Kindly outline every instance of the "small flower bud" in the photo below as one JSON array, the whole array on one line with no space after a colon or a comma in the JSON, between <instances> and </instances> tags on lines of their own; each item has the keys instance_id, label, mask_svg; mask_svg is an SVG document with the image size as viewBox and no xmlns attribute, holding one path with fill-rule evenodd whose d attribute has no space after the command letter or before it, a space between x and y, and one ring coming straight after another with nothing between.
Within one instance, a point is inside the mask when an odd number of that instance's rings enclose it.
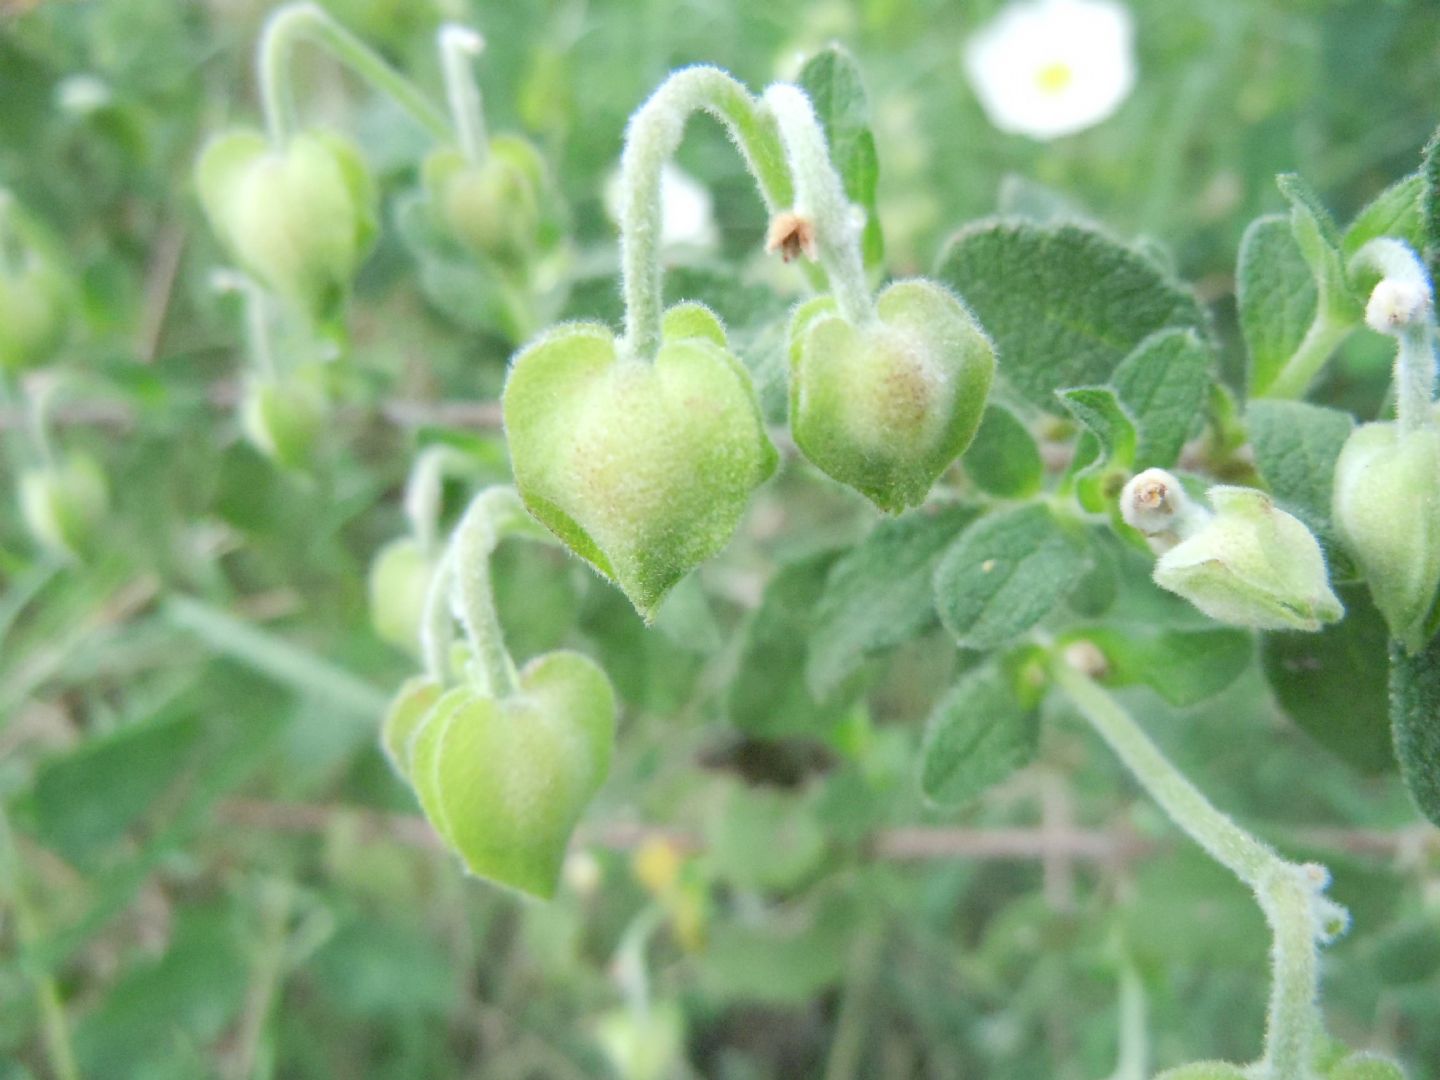
<instances>
[{"instance_id":1,"label":"small flower bud","mask_svg":"<svg viewBox=\"0 0 1440 1080\"><path fill-rule=\"evenodd\" d=\"M546 185L542 160L530 143L516 137L498 136L491 141L483 164L471 163L455 148L443 148L430 154L421 170L425 187L438 223L467 247L507 267L518 268L536 255L541 247Z\"/></svg>"},{"instance_id":2,"label":"small flower bud","mask_svg":"<svg viewBox=\"0 0 1440 1080\"><path fill-rule=\"evenodd\" d=\"M212 228L235 260L258 281L320 322L336 317L376 231L376 190L360 155L351 142L330 133L302 133L291 137L282 149L272 148L258 132L234 131L212 139L196 164L200 196Z\"/></svg>"},{"instance_id":3,"label":"small flower bud","mask_svg":"<svg viewBox=\"0 0 1440 1080\"><path fill-rule=\"evenodd\" d=\"M1224 623L1261 629L1300 629L1312 631L1343 616L1343 608L1331 590L1323 557L1316 539L1298 519L1276 508L1270 498L1258 490L1216 485L1207 494L1216 514L1198 528L1181 530L1179 542L1159 556L1153 575L1156 583L1190 601L1203 612Z\"/></svg>"},{"instance_id":4,"label":"small flower bud","mask_svg":"<svg viewBox=\"0 0 1440 1080\"><path fill-rule=\"evenodd\" d=\"M87 454L72 451L61 463L24 470L19 479L19 498L22 517L31 534L40 545L54 552L73 558L82 558L92 553L96 546L98 528L109 509L109 490L105 476L97 461Z\"/></svg>"},{"instance_id":5,"label":"small flower bud","mask_svg":"<svg viewBox=\"0 0 1440 1080\"><path fill-rule=\"evenodd\" d=\"M517 488L530 511L575 552L620 586L637 610L648 620L673 585L728 542L753 492L774 471L778 457L766 435L749 374L729 351L720 322L701 305L682 303L665 314L662 344L653 362L623 358L609 329L593 324L564 325L530 345L515 360L502 397L505 425Z\"/></svg>"},{"instance_id":6,"label":"small flower bud","mask_svg":"<svg viewBox=\"0 0 1440 1080\"><path fill-rule=\"evenodd\" d=\"M1379 333L1394 335L1406 327L1421 323L1430 317L1432 304L1430 290L1423 281L1387 278L1381 279L1372 292L1365 311L1365 319L1368 326Z\"/></svg>"},{"instance_id":7,"label":"small flower bud","mask_svg":"<svg viewBox=\"0 0 1440 1080\"><path fill-rule=\"evenodd\" d=\"M922 502L937 478L965 450L978 428L995 368L994 347L965 306L940 284L919 279L893 283L876 298L877 319L858 327L843 317L829 297L821 297L798 308L790 327L790 415L794 439L807 458L828 475L857 489L882 509L893 513Z\"/></svg>"},{"instance_id":8,"label":"small flower bud","mask_svg":"<svg viewBox=\"0 0 1440 1080\"><path fill-rule=\"evenodd\" d=\"M1440 589L1440 426L1431 423L1406 432L1397 422L1364 424L1351 434L1336 462L1332 514L1341 539L1367 579L1373 597L1393 636L1414 653L1429 637L1432 612Z\"/></svg>"},{"instance_id":9,"label":"small flower bud","mask_svg":"<svg viewBox=\"0 0 1440 1080\"><path fill-rule=\"evenodd\" d=\"M436 568L436 560L425 553L414 539L408 537L393 541L379 552L371 566L368 582L371 625L381 639L412 654L418 654L427 594Z\"/></svg>"},{"instance_id":10,"label":"small flower bud","mask_svg":"<svg viewBox=\"0 0 1440 1080\"><path fill-rule=\"evenodd\" d=\"M1120 505L1123 520L1145 536L1151 547L1158 554L1162 554L1204 526L1210 519L1210 513L1192 500L1176 477L1162 469L1150 468L1136 475L1127 483L1121 494Z\"/></svg>"},{"instance_id":11,"label":"small flower bud","mask_svg":"<svg viewBox=\"0 0 1440 1080\"><path fill-rule=\"evenodd\" d=\"M769 223L765 244L766 253L779 252L783 261L788 263L801 256L814 263L818 255L816 244L814 223L807 218L789 211L776 214Z\"/></svg>"}]
</instances>

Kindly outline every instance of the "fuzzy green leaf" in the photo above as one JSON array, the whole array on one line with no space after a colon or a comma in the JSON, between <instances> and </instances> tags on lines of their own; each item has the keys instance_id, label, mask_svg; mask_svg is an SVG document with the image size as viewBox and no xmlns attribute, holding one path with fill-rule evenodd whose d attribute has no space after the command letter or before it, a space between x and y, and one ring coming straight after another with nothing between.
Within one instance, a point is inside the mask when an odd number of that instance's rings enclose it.
<instances>
[{"instance_id":1,"label":"fuzzy green leaf","mask_svg":"<svg viewBox=\"0 0 1440 1080\"><path fill-rule=\"evenodd\" d=\"M937 804L955 807L971 800L1035 758L1038 744L1038 710L1021 702L1008 675L995 665L968 672L934 708L928 723L921 763L921 789L926 798Z\"/></svg>"},{"instance_id":2,"label":"fuzzy green leaf","mask_svg":"<svg viewBox=\"0 0 1440 1080\"><path fill-rule=\"evenodd\" d=\"M967 475L982 491L1004 498L1024 498L1039 492L1044 478L1044 465L1037 443L1024 423L1006 407L992 402L987 407L977 432L962 460Z\"/></svg>"},{"instance_id":3,"label":"fuzzy green leaf","mask_svg":"<svg viewBox=\"0 0 1440 1080\"><path fill-rule=\"evenodd\" d=\"M1281 708L1291 720L1324 747L1362 773L1380 773L1394 766L1389 727L1385 653L1388 634L1385 623L1362 585L1338 591L1347 613L1344 619L1311 634L1267 633L1261 639L1262 670Z\"/></svg>"},{"instance_id":4,"label":"fuzzy green leaf","mask_svg":"<svg viewBox=\"0 0 1440 1080\"><path fill-rule=\"evenodd\" d=\"M1386 188L1359 212L1345 231L1341 241L1341 250L1347 260L1369 241L1381 237L1394 237L1405 241L1418 251L1423 244L1423 222L1422 199L1425 188L1423 176L1418 171L1405 177Z\"/></svg>"},{"instance_id":5,"label":"fuzzy green leaf","mask_svg":"<svg viewBox=\"0 0 1440 1080\"><path fill-rule=\"evenodd\" d=\"M1264 400L1253 402L1245 414L1257 469L1279 502L1315 530L1328 531L1335 462L1354 426L1351 417L1342 411L1301 402Z\"/></svg>"},{"instance_id":6,"label":"fuzzy green leaf","mask_svg":"<svg viewBox=\"0 0 1440 1080\"><path fill-rule=\"evenodd\" d=\"M997 345L1003 378L1030 402L1053 413L1058 411L1054 388L1104 383L1127 356L1151 333L1171 326L1204 330L1205 317L1193 294L1174 281L1150 259L1095 230L1073 222L1047 226L1015 220L989 221L973 225L953 237L940 259L937 276L961 294Z\"/></svg>"},{"instance_id":7,"label":"fuzzy green leaf","mask_svg":"<svg viewBox=\"0 0 1440 1080\"><path fill-rule=\"evenodd\" d=\"M1390 710L1395 753L1403 779L1418 808L1432 822L1440 826L1440 637L1436 637L1419 653L1410 653L1393 640L1390 645Z\"/></svg>"},{"instance_id":8,"label":"fuzzy green leaf","mask_svg":"<svg viewBox=\"0 0 1440 1080\"><path fill-rule=\"evenodd\" d=\"M859 69L853 57L839 45L831 45L808 59L797 80L809 96L824 130L833 161L841 176L847 197L864 210L866 218L861 241L866 268L878 267L884 258L884 243L876 205L879 164L873 135L869 125L869 107Z\"/></svg>"},{"instance_id":9,"label":"fuzzy green leaf","mask_svg":"<svg viewBox=\"0 0 1440 1080\"><path fill-rule=\"evenodd\" d=\"M1169 703L1181 708L1201 703L1228 688L1249 664L1254 654L1251 634L1230 627L1193 630L1130 628L1123 631L1107 627L1096 627L1078 635L1100 647L1110 667L1103 681L1112 686L1147 684Z\"/></svg>"},{"instance_id":10,"label":"fuzzy green leaf","mask_svg":"<svg viewBox=\"0 0 1440 1080\"><path fill-rule=\"evenodd\" d=\"M1038 623L1080 579L1088 567L1088 555L1080 540L1064 530L1045 506L1033 505L983 518L968 528L942 559L935 574L936 606L942 622L955 636L962 647L987 650L1003 644Z\"/></svg>"},{"instance_id":11,"label":"fuzzy green leaf","mask_svg":"<svg viewBox=\"0 0 1440 1080\"><path fill-rule=\"evenodd\" d=\"M977 515L969 506L951 506L932 510L919 510L894 520L882 521L864 541L844 554L830 570L813 618L806 673L811 694L820 701L833 692L868 653L903 643L934 622L932 580L935 565L946 548Z\"/></svg>"},{"instance_id":12,"label":"fuzzy green leaf","mask_svg":"<svg viewBox=\"0 0 1440 1080\"><path fill-rule=\"evenodd\" d=\"M1340 239L1333 219L1314 191L1298 174L1286 173L1277 177L1277 186L1291 205L1290 224L1292 235L1316 282L1320 312L1336 322L1354 321L1359 315L1359 303L1350 291L1340 247Z\"/></svg>"},{"instance_id":13,"label":"fuzzy green leaf","mask_svg":"<svg viewBox=\"0 0 1440 1080\"><path fill-rule=\"evenodd\" d=\"M1299 347L1316 316L1319 296L1313 275L1291 231L1289 219L1280 215L1267 215L1252 222L1241 241L1237 272L1237 295L1240 323L1249 355L1248 384L1252 395L1264 394Z\"/></svg>"},{"instance_id":14,"label":"fuzzy green leaf","mask_svg":"<svg viewBox=\"0 0 1440 1080\"><path fill-rule=\"evenodd\" d=\"M1433 280L1440 276L1440 128L1438 128L1424 147L1420 172L1423 179L1421 205L1423 256Z\"/></svg>"},{"instance_id":15,"label":"fuzzy green leaf","mask_svg":"<svg viewBox=\"0 0 1440 1080\"><path fill-rule=\"evenodd\" d=\"M1102 512L1111 507L1125 481L1132 473L1138 441L1135 423L1120 402L1114 390L1107 387L1081 387L1057 391L1057 395L1072 415L1084 425L1088 436L1082 439L1072 464L1072 472L1077 484L1077 494L1082 505L1092 512Z\"/></svg>"},{"instance_id":16,"label":"fuzzy green leaf","mask_svg":"<svg viewBox=\"0 0 1440 1080\"><path fill-rule=\"evenodd\" d=\"M1139 440L1133 463L1136 469L1171 466L1176 462L1198 416L1202 411L1211 383L1212 355L1198 334L1191 330L1164 330L1144 340L1117 368L1111 380L1122 404L1138 426Z\"/></svg>"}]
</instances>

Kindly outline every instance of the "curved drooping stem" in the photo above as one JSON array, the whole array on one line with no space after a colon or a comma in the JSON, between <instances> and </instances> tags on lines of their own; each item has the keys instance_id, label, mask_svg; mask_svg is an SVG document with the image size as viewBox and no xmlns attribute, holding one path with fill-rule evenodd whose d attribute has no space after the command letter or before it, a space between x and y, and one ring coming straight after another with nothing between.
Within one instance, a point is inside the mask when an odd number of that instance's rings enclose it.
<instances>
[{"instance_id":1,"label":"curved drooping stem","mask_svg":"<svg viewBox=\"0 0 1440 1080\"><path fill-rule=\"evenodd\" d=\"M210 279L213 288L222 292L236 292L242 296L248 350L260 380L267 382L278 381L279 371L270 337L270 304L265 290L249 276L231 270L217 270L212 272Z\"/></svg>"},{"instance_id":2,"label":"curved drooping stem","mask_svg":"<svg viewBox=\"0 0 1440 1080\"><path fill-rule=\"evenodd\" d=\"M1290 863L1243 829L1211 804L1170 762L1121 705L1089 677L1058 656L1050 662L1051 675L1058 686L1176 825L1253 890L1273 933L1272 981L1264 1055L1254 1070L1258 1080L1309 1080L1316 1039L1323 1029L1318 1003L1319 968L1317 946L1343 931L1348 915L1322 894L1329 876L1319 865Z\"/></svg>"},{"instance_id":3,"label":"curved drooping stem","mask_svg":"<svg viewBox=\"0 0 1440 1080\"><path fill-rule=\"evenodd\" d=\"M437 37L448 101L457 142L466 160L475 165L483 164L488 153L489 142L481 92L473 74L470 61L481 53L485 46L485 39L480 33L468 27L452 23L442 26Z\"/></svg>"},{"instance_id":4,"label":"curved drooping stem","mask_svg":"<svg viewBox=\"0 0 1440 1080\"><path fill-rule=\"evenodd\" d=\"M1397 352L1394 368L1397 419L1403 431L1413 431L1435 422L1431 412L1437 371L1435 351L1436 331L1433 288L1424 264L1408 244L1386 236L1366 243L1353 257L1352 266L1371 267L1383 275L1367 303L1366 320L1372 329L1397 339Z\"/></svg>"},{"instance_id":5,"label":"curved drooping stem","mask_svg":"<svg viewBox=\"0 0 1440 1080\"><path fill-rule=\"evenodd\" d=\"M520 536L551 543L551 535L529 515L514 488L500 486L487 489L473 499L453 534L447 559L452 580L450 598L454 616L464 629L476 659L471 675L485 695L500 699L515 693L518 672L504 644L504 637L495 606L489 560L501 540L509 536Z\"/></svg>"},{"instance_id":6,"label":"curved drooping stem","mask_svg":"<svg viewBox=\"0 0 1440 1080\"><path fill-rule=\"evenodd\" d=\"M274 145L281 147L299 124L292 78L294 48L303 40L323 48L403 108L421 127L440 140L448 142L453 137L445 115L414 84L389 65L379 54L343 27L316 4L306 1L278 8L265 22L257 54L258 77L267 132Z\"/></svg>"},{"instance_id":7,"label":"curved drooping stem","mask_svg":"<svg viewBox=\"0 0 1440 1080\"><path fill-rule=\"evenodd\" d=\"M770 212L788 207L792 200L792 184L773 117L760 108L742 84L716 67L696 66L674 72L633 115L627 127L621 166L620 248L625 311L624 352L629 357L649 360L658 351L663 310L662 274L659 259L661 232L661 169L677 150L689 117L698 110L710 113L722 123L744 159Z\"/></svg>"},{"instance_id":8,"label":"curved drooping stem","mask_svg":"<svg viewBox=\"0 0 1440 1080\"><path fill-rule=\"evenodd\" d=\"M857 326L874 319L874 300L865 276L860 241L861 227L830 156L825 137L809 98L797 86L776 83L767 89L762 100L775 117L779 127L795 189L794 212L813 226L817 254L842 315Z\"/></svg>"}]
</instances>

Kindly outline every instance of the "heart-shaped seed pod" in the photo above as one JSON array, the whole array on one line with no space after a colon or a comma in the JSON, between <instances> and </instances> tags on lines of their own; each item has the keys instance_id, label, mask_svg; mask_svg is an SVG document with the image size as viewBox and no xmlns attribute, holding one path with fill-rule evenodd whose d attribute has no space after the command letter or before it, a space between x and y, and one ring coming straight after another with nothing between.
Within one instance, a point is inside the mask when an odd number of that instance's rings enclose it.
<instances>
[{"instance_id":1,"label":"heart-shaped seed pod","mask_svg":"<svg viewBox=\"0 0 1440 1080\"><path fill-rule=\"evenodd\" d=\"M666 313L662 345L653 363L621 357L612 331L597 324L562 325L525 349L514 362L503 396L505 426L517 487L529 511L575 552L620 586L642 617L650 619L666 593L692 569L724 547L739 522L753 490L774 472L778 456L767 438L748 372L729 351L719 320L699 304L681 304Z\"/></svg>"},{"instance_id":2,"label":"heart-shaped seed pod","mask_svg":"<svg viewBox=\"0 0 1440 1080\"><path fill-rule=\"evenodd\" d=\"M1432 614L1440 587L1440 425L1433 422L1406 432L1396 423L1370 423L1352 432L1336 462L1332 513L1339 536L1367 579L1372 595L1393 636L1412 652L1421 649L1433 631Z\"/></svg>"},{"instance_id":3,"label":"heart-shaped seed pod","mask_svg":"<svg viewBox=\"0 0 1440 1080\"><path fill-rule=\"evenodd\" d=\"M436 559L426 553L416 539L405 537L391 542L379 551L371 565L368 581L369 608L372 627L381 639L413 655L418 655L420 646L420 630L424 616L427 594L436 569Z\"/></svg>"},{"instance_id":4,"label":"heart-shaped seed pod","mask_svg":"<svg viewBox=\"0 0 1440 1080\"><path fill-rule=\"evenodd\" d=\"M1248 1074L1244 1069L1231 1063L1211 1061L1186 1064L1156 1075L1155 1080L1247 1080Z\"/></svg>"},{"instance_id":5,"label":"heart-shaped seed pod","mask_svg":"<svg viewBox=\"0 0 1440 1080\"><path fill-rule=\"evenodd\" d=\"M607 773L615 729L615 701L608 679L595 664L577 653L557 652L538 657L521 670L517 692L502 699L489 698L469 685L451 689L424 706L438 687L412 681L397 701L386 724L386 750L411 781L428 819L472 873L541 898L550 898L557 887L568 842L581 814Z\"/></svg>"},{"instance_id":6,"label":"heart-shaped seed pod","mask_svg":"<svg viewBox=\"0 0 1440 1080\"><path fill-rule=\"evenodd\" d=\"M994 347L964 305L941 285L925 280L907 280L892 284L877 296L875 321L859 327L841 316L829 296L815 299L797 309L789 331L791 428L799 448L822 471L866 495L880 508L893 514L923 501L937 478L966 449L980 423L995 367Z\"/></svg>"},{"instance_id":7,"label":"heart-shaped seed pod","mask_svg":"<svg viewBox=\"0 0 1440 1080\"><path fill-rule=\"evenodd\" d=\"M1343 607L1331 589L1322 551L1307 527L1292 515L1278 509L1264 492L1243 487L1214 486L1206 494L1216 514L1160 556L1153 574L1156 583L1188 600L1209 616L1227 624L1272 630L1295 629L1313 631L1344 616Z\"/></svg>"},{"instance_id":8,"label":"heart-shaped seed pod","mask_svg":"<svg viewBox=\"0 0 1440 1080\"><path fill-rule=\"evenodd\" d=\"M204 208L214 231L236 262L265 286L322 323L333 321L342 307L353 278L375 235L377 196L367 168L354 145L336 134L312 132L293 135L281 149L273 148L259 132L241 130L219 135L206 146L197 164L197 183Z\"/></svg>"},{"instance_id":9,"label":"heart-shaped seed pod","mask_svg":"<svg viewBox=\"0 0 1440 1080\"><path fill-rule=\"evenodd\" d=\"M394 697L382 722L381 733L381 745L393 769L403 779L410 783L410 763L411 741L415 733L445 691L441 684L426 676L418 676L407 680Z\"/></svg>"},{"instance_id":10,"label":"heart-shaped seed pod","mask_svg":"<svg viewBox=\"0 0 1440 1080\"><path fill-rule=\"evenodd\" d=\"M55 357L66 338L73 300L70 280L60 268L58 261L48 250L28 242L23 229L16 229L15 250L0 250L0 371L18 371L43 365ZM0 232L0 249L11 239Z\"/></svg>"},{"instance_id":11,"label":"heart-shaped seed pod","mask_svg":"<svg viewBox=\"0 0 1440 1080\"><path fill-rule=\"evenodd\" d=\"M1327 1080L1406 1080L1406 1075L1402 1067L1394 1061L1376 1054L1361 1052L1346 1057L1325 1074Z\"/></svg>"},{"instance_id":12,"label":"heart-shaped seed pod","mask_svg":"<svg viewBox=\"0 0 1440 1080\"><path fill-rule=\"evenodd\" d=\"M530 142L510 135L491 138L483 163L473 163L454 147L439 148L425 159L421 176L437 223L470 249L510 268L519 268L558 239L557 219L542 160Z\"/></svg>"},{"instance_id":13,"label":"heart-shaped seed pod","mask_svg":"<svg viewBox=\"0 0 1440 1080\"><path fill-rule=\"evenodd\" d=\"M323 390L312 380L298 373L282 380L252 380L247 383L240 407L241 428L252 445L282 468L300 470L310 465L316 443L325 426L330 409Z\"/></svg>"},{"instance_id":14,"label":"heart-shaped seed pod","mask_svg":"<svg viewBox=\"0 0 1440 1080\"><path fill-rule=\"evenodd\" d=\"M18 489L22 517L32 536L42 546L56 553L75 558L82 558L92 553L97 546L99 526L109 509L109 489L104 473L96 460L88 454L72 451L59 463L26 469L20 475Z\"/></svg>"}]
</instances>

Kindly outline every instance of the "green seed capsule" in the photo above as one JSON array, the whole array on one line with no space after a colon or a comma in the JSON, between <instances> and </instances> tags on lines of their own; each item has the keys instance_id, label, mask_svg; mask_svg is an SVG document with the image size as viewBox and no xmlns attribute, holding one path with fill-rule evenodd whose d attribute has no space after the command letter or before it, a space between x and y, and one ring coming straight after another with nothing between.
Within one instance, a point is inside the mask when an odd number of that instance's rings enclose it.
<instances>
[{"instance_id":1,"label":"green seed capsule","mask_svg":"<svg viewBox=\"0 0 1440 1080\"><path fill-rule=\"evenodd\" d=\"M282 149L275 149L256 131L233 131L211 140L196 165L200 197L214 231L233 257L249 274L321 323L337 317L353 278L375 235L377 198L369 173L353 143L331 133L303 133L292 136Z\"/></svg>"},{"instance_id":2,"label":"green seed capsule","mask_svg":"<svg viewBox=\"0 0 1440 1080\"><path fill-rule=\"evenodd\" d=\"M402 538L389 543L377 555L371 567L368 582L369 603L372 627L381 639L412 654L418 654L421 630L429 587L436 568L435 560L426 554L413 538Z\"/></svg>"},{"instance_id":3,"label":"green seed capsule","mask_svg":"<svg viewBox=\"0 0 1440 1080\"><path fill-rule=\"evenodd\" d=\"M1395 423L1374 423L1361 426L1351 434L1336 463L1332 515L1342 540L1365 575L1373 597L1394 636L1412 653L1422 648L1433 630L1431 616L1440 587L1440 425L1431 423L1406 433Z\"/></svg>"},{"instance_id":4,"label":"green seed capsule","mask_svg":"<svg viewBox=\"0 0 1440 1080\"><path fill-rule=\"evenodd\" d=\"M653 363L621 358L614 335L602 325L576 324L559 327L525 349L514 362L503 396L505 425L517 487L528 509L571 549L620 586L640 614L649 620L667 592L698 564L718 552L731 537L754 489L774 472L778 457L765 432L749 375L728 349L720 322L701 305L685 304L666 312L663 343Z\"/></svg>"},{"instance_id":5,"label":"green seed capsule","mask_svg":"<svg viewBox=\"0 0 1440 1080\"><path fill-rule=\"evenodd\" d=\"M895 282L880 293L876 303L878 319L868 326L855 326L840 315L830 297L814 299L797 310L790 327L790 424L798 446L820 470L866 495L882 509L893 513L923 502L934 482L969 444L980 423L996 363L993 346L966 307L941 285L923 280Z\"/></svg>"},{"instance_id":6,"label":"green seed capsule","mask_svg":"<svg viewBox=\"0 0 1440 1080\"><path fill-rule=\"evenodd\" d=\"M390 749L392 760L403 762L425 813L437 831L474 874L544 899L551 897L557 887L569 839L582 813L607 774L615 727L615 697L605 674L592 662L577 653L555 652L535 659L520 672L518 693L497 701L467 686L453 689L436 698L417 723L413 714L435 690L422 683L407 684L387 721L386 748L410 732L403 749Z\"/></svg>"},{"instance_id":7,"label":"green seed capsule","mask_svg":"<svg viewBox=\"0 0 1440 1080\"><path fill-rule=\"evenodd\" d=\"M329 406L322 389L312 379L298 373L279 381L252 381L246 386L240 412L241 426L247 438L256 449L284 468L300 470L310 465L317 440L324 428L329 412Z\"/></svg>"},{"instance_id":8,"label":"green seed capsule","mask_svg":"<svg viewBox=\"0 0 1440 1080\"><path fill-rule=\"evenodd\" d=\"M22 472L19 481L19 497L22 516L31 534L40 545L54 552L78 559L91 554L96 547L98 528L109 510L109 490L105 476L96 459L78 452L72 452L56 465L35 467Z\"/></svg>"},{"instance_id":9,"label":"green seed capsule","mask_svg":"<svg viewBox=\"0 0 1440 1080\"><path fill-rule=\"evenodd\" d=\"M71 307L70 285L66 276L42 253L28 249L9 261L0 252L0 371L18 371L42 365L53 359L63 344L68 330Z\"/></svg>"},{"instance_id":10,"label":"green seed capsule","mask_svg":"<svg viewBox=\"0 0 1440 1080\"><path fill-rule=\"evenodd\" d=\"M425 161L422 173L424 184L439 224L472 250L508 267L517 268L537 254L542 244L546 187L543 164L534 147L520 138L498 136L492 140L483 164L469 163L457 149L445 147L432 153Z\"/></svg>"}]
</instances>

